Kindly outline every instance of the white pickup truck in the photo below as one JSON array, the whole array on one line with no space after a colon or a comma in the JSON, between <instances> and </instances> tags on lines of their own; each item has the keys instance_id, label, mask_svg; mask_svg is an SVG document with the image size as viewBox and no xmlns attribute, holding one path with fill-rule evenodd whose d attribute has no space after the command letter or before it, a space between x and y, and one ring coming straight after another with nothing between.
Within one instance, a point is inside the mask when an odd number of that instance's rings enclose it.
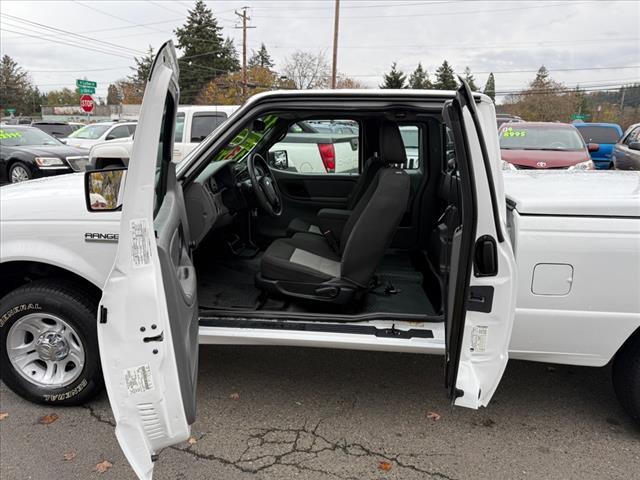
<instances>
[{"instance_id":1,"label":"white pickup truck","mask_svg":"<svg viewBox=\"0 0 640 480\"><path fill-rule=\"evenodd\" d=\"M238 106L227 106L201 105L199 106L180 106L177 111L174 138L173 160L177 162L182 160L205 138L239 108ZM133 146L133 141L131 137L97 143L90 148L89 163L94 167L98 169L115 166L127 166Z\"/></svg>"},{"instance_id":2,"label":"white pickup truck","mask_svg":"<svg viewBox=\"0 0 640 480\"><path fill-rule=\"evenodd\" d=\"M115 169L60 176L0 188L0 369L3 381L17 393L33 401L65 405L83 403L105 384L115 417L118 441L138 478L152 478L154 454L188 438L195 414L198 344L279 345L390 351L445 355L445 389L454 405L476 408L488 405L510 358L598 367L613 362L613 381L618 398L632 418L640 421L640 178L636 172L519 172L502 176L493 101L462 86L457 92L404 90L271 92L255 96L178 166L172 160L172 138L179 93L175 52L170 41L159 50L146 91L128 170ZM356 119L365 133L360 144L360 175L307 175L270 168L264 157L294 122L313 116ZM408 160L397 125L417 127L421 162L418 169L402 169ZM361 166L375 152L379 166ZM343 208L356 195L353 210Z\"/></svg>"}]
</instances>

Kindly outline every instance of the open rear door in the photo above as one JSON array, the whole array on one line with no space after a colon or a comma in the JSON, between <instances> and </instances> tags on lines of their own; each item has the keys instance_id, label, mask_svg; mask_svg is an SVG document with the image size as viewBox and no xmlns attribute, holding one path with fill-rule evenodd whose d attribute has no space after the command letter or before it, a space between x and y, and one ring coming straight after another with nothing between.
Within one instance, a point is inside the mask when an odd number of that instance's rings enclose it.
<instances>
[{"instance_id":1,"label":"open rear door","mask_svg":"<svg viewBox=\"0 0 640 480\"><path fill-rule=\"evenodd\" d=\"M443 110L443 117L453 136L457 166L460 177L460 186L462 222L453 235L451 249L451 260L446 307L446 354L445 383L453 404L473 408L486 406L496 390L506 366L515 307L515 260L505 225L506 210L501 173L498 167L499 153L495 128L495 113L493 105L487 97L481 98L477 104L467 84L460 78L462 84L454 100L447 102Z\"/></svg>"},{"instance_id":2,"label":"open rear door","mask_svg":"<svg viewBox=\"0 0 640 480\"><path fill-rule=\"evenodd\" d=\"M175 119L179 94L177 61L173 44L168 41L158 52L147 84L124 188L122 216L118 248L115 263L104 288L99 310L98 329L99 348L106 387L116 422L116 434L122 449L138 478L151 479L154 455L163 448L186 440L190 433L190 425L195 419L195 392L197 376L198 332L196 277L190 254L189 233L181 187L176 181L174 164L171 160Z\"/></svg>"}]
</instances>

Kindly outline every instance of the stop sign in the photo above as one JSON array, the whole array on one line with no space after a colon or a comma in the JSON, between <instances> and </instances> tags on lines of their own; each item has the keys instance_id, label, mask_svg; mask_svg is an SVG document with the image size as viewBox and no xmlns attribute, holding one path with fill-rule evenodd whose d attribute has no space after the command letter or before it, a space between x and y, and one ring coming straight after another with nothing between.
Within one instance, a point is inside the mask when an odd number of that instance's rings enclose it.
<instances>
[{"instance_id":1,"label":"stop sign","mask_svg":"<svg viewBox=\"0 0 640 480\"><path fill-rule=\"evenodd\" d=\"M95 104L91 95L85 94L83 94L80 98L80 106L84 112L89 113L91 113L94 109Z\"/></svg>"}]
</instances>

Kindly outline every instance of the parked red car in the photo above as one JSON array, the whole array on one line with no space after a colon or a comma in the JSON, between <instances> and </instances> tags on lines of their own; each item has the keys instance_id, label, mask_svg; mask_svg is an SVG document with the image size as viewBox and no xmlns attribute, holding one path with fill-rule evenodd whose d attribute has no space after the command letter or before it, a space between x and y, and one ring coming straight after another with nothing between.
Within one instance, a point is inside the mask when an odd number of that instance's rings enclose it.
<instances>
[{"instance_id":1,"label":"parked red car","mask_svg":"<svg viewBox=\"0 0 640 480\"><path fill-rule=\"evenodd\" d=\"M539 122L518 122L505 124L499 129L499 135L502 161L504 161L503 168L508 170L525 169L572 169L590 170L595 168L589 153L600 148L597 144L585 144L584 139L573 125L561 123Z\"/></svg>"}]
</instances>

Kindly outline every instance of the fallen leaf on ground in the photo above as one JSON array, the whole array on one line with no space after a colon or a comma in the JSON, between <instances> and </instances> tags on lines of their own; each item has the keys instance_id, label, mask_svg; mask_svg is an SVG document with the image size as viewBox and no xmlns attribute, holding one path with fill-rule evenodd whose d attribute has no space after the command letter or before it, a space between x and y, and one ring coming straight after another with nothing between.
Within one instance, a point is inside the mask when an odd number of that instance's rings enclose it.
<instances>
[{"instance_id":1,"label":"fallen leaf on ground","mask_svg":"<svg viewBox=\"0 0 640 480\"><path fill-rule=\"evenodd\" d=\"M430 411L430 412L427 413L427 418L434 420L432 421L436 421L440 420L441 416L441 415L435 412Z\"/></svg>"},{"instance_id":2,"label":"fallen leaf on ground","mask_svg":"<svg viewBox=\"0 0 640 480\"><path fill-rule=\"evenodd\" d=\"M197 439L195 437L191 436L188 440L187 442L189 445L193 445L197 443Z\"/></svg>"},{"instance_id":3,"label":"fallen leaf on ground","mask_svg":"<svg viewBox=\"0 0 640 480\"><path fill-rule=\"evenodd\" d=\"M43 425L49 425L57 420L59 417L57 414L53 413L43 416L39 419L39 423Z\"/></svg>"},{"instance_id":4,"label":"fallen leaf on ground","mask_svg":"<svg viewBox=\"0 0 640 480\"><path fill-rule=\"evenodd\" d=\"M63 458L65 461L69 461L74 459L76 457L76 453L74 452L67 452L63 454Z\"/></svg>"},{"instance_id":5,"label":"fallen leaf on ground","mask_svg":"<svg viewBox=\"0 0 640 480\"><path fill-rule=\"evenodd\" d=\"M236 400L238 400L240 397L239 393L235 392L231 394L230 394L229 398Z\"/></svg>"},{"instance_id":6,"label":"fallen leaf on ground","mask_svg":"<svg viewBox=\"0 0 640 480\"><path fill-rule=\"evenodd\" d=\"M8 413L4 412L0 412L0 421L1 421L8 417L9 415Z\"/></svg>"},{"instance_id":7,"label":"fallen leaf on ground","mask_svg":"<svg viewBox=\"0 0 640 480\"><path fill-rule=\"evenodd\" d=\"M107 460L105 460L97 464L95 470L99 473L104 473L113 466L112 463Z\"/></svg>"},{"instance_id":8,"label":"fallen leaf on ground","mask_svg":"<svg viewBox=\"0 0 640 480\"><path fill-rule=\"evenodd\" d=\"M386 461L379 461L378 464L378 468L386 472L390 471L392 467L392 465L390 462Z\"/></svg>"}]
</instances>

